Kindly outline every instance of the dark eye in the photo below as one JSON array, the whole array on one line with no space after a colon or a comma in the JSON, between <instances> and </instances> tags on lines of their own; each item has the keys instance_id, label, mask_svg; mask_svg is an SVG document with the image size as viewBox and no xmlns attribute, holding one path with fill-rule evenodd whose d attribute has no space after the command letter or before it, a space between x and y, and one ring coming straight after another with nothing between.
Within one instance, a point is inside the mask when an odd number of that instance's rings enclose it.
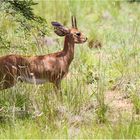
<instances>
[{"instance_id":1,"label":"dark eye","mask_svg":"<svg viewBox=\"0 0 140 140\"><path fill-rule=\"evenodd\" d=\"M82 34L79 32L77 32L76 35L79 36Z\"/></svg>"}]
</instances>

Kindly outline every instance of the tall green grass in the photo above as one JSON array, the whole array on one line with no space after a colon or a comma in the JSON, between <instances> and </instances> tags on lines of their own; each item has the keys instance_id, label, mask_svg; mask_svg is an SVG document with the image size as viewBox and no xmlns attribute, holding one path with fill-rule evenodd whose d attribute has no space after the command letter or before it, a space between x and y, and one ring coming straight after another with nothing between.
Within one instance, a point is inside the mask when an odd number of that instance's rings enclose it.
<instances>
[{"instance_id":1,"label":"tall green grass","mask_svg":"<svg viewBox=\"0 0 140 140\"><path fill-rule=\"evenodd\" d=\"M87 35L89 39L88 41L97 40L102 43L102 48L100 49L89 48L88 43L75 46L75 57L70 67L69 74L62 82L62 101L60 95L56 95L52 84L39 85L39 86L19 82L15 87L6 90L0 91L0 138L72 138L96 138L107 139L132 138L130 139L140 138L139 129L140 129L139 110L140 105L139 84L139 79L140 67L139 63L140 50L139 25L140 5L136 3L130 3L123 1L114 1L108 0L104 1L96 0L98 1L90 0L86 1L62 0L57 1L55 0L46 0L42 1L36 1L39 3L34 8L35 13L45 18L48 22L48 26L50 33L46 35L59 40L59 44L52 46L43 46L41 49L36 46L34 35L27 39L23 36L25 32L16 33L15 31L18 27L13 20L8 18L1 11L0 16L0 33L2 37L5 37L6 41L11 41L10 49L0 48L0 55L5 55L11 53L27 55L34 55L51 53L62 49L64 38L57 37L54 33L50 23L55 20L71 28L71 15L76 15L79 29L83 31ZM132 103L133 107L132 111L125 112L116 110L112 113L110 104L113 102L111 99L109 105L106 102L107 93L113 91L114 95L119 91L126 95L119 98L128 98ZM40 117L35 117L35 105L38 106L39 111L43 113ZM37 100L35 104L33 104L33 100ZM114 113L117 115L113 118Z\"/></svg>"}]
</instances>

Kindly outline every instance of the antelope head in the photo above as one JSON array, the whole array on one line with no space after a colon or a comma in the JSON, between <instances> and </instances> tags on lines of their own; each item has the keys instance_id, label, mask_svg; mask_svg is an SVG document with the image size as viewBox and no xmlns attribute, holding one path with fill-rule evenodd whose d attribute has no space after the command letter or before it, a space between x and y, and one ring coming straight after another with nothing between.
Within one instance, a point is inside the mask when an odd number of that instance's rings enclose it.
<instances>
[{"instance_id":1,"label":"antelope head","mask_svg":"<svg viewBox=\"0 0 140 140\"><path fill-rule=\"evenodd\" d=\"M70 29L57 22L52 22L52 26L53 25L55 30L53 31L59 36L63 36L70 35L71 34L74 39L74 42L78 44L79 44L83 43L87 41L87 37L85 37L85 35L80 31L79 30L77 27L77 22L75 17L73 15L71 21L72 19L72 27Z\"/></svg>"}]
</instances>

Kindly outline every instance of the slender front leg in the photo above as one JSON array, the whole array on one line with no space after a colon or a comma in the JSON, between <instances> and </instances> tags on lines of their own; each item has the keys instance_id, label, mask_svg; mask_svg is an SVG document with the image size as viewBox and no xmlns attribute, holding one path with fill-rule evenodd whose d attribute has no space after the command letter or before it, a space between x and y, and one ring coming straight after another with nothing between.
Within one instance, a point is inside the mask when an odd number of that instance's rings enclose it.
<instances>
[{"instance_id":1,"label":"slender front leg","mask_svg":"<svg viewBox=\"0 0 140 140\"><path fill-rule=\"evenodd\" d=\"M57 98L59 96L61 101L63 101L62 93L61 86L61 81L56 81L54 84L55 94L56 92Z\"/></svg>"},{"instance_id":2,"label":"slender front leg","mask_svg":"<svg viewBox=\"0 0 140 140\"><path fill-rule=\"evenodd\" d=\"M61 90L61 83L62 82L58 81L54 83L56 84L55 85L57 90Z\"/></svg>"},{"instance_id":3,"label":"slender front leg","mask_svg":"<svg viewBox=\"0 0 140 140\"><path fill-rule=\"evenodd\" d=\"M36 97L36 96L38 89L38 87L36 90L36 87L34 92L33 90L33 96L31 98L32 103L35 110L34 115L35 113L35 117L39 117L39 116L43 115L43 112L40 111L38 103L35 97ZM30 73L30 75L31 75L34 82L34 86L36 86L36 79L34 75L34 73Z\"/></svg>"}]
</instances>

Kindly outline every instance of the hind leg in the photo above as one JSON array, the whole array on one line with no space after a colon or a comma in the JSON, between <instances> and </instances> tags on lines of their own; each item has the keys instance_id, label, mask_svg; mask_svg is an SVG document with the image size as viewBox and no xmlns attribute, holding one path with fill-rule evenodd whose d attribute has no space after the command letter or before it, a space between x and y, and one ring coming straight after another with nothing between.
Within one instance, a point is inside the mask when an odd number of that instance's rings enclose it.
<instances>
[{"instance_id":1,"label":"hind leg","mask_svg":"<svg viewBox=\"0 0 140 140\"><path fill-rule=\"evenodd\" d=\"M11 88L12 87L16 84L17 80L17 68L13 66L12 67L8 67L8 66L4 68L3 71L0 72L0 90L5 89Z\"/></svg>"},{"instance_id":2,"label":"hind leg","mask_svg":"<svg viewBox=\"0 0 140 140\"><path fill-rule=\"evenodd\" d=\"M0 90L2 90L7 89L12 87L16 84L16 80L12 79L8 80L10 79L4 79L4 80L0 82Z\"/></svg>"},{"instance_id":3,"label":"hind leg","mask_svg":"<svg viewBox=\"0 0 140 140\"><path fill-rule=\"evenodd\" d=\"M0 80L0 90L7 89L12 87L16 84L17 80L16 78L11 75L8 74L6 75L2 78Z\"/></svg>"}]
</instances>

